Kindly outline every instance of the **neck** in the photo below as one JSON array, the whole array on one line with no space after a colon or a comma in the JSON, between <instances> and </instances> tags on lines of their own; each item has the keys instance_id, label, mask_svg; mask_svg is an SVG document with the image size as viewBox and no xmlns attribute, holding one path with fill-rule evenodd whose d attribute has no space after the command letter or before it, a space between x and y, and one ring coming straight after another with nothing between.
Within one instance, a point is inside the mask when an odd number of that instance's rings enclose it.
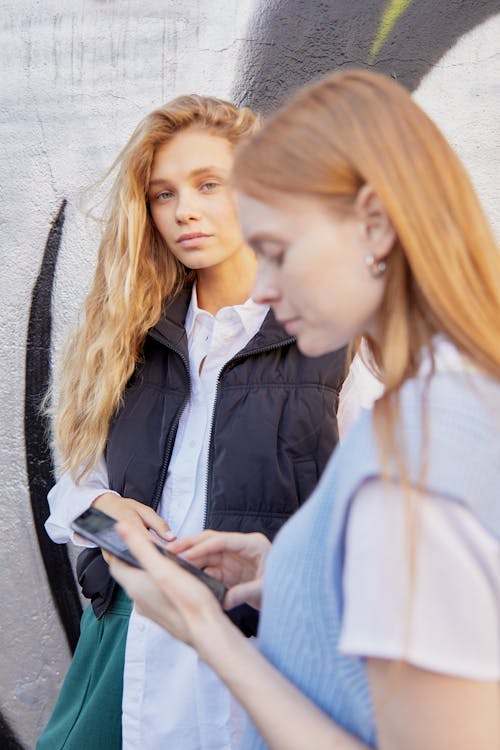
<instances>
[{"instance_id":1,"label":"neck","mask_svg":"<svg viewBox=\"0 0 500 750\"><path fill-rule=\"evenodd\" d=\"M253 251L246 247L242 251L236 253L227 260L213 267L197 270L197 296L198 306L214 315L223 307L243 304L250 296L256 272L257 262Z\"/></svg>"}]
</instances>

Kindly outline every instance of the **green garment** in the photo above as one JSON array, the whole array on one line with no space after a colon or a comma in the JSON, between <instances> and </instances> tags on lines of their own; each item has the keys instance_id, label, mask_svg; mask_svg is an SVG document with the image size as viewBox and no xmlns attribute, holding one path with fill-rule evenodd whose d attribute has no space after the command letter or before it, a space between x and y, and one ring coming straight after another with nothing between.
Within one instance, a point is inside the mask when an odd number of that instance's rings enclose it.
<instances>
[{"instance_id":1,"label":"green garment","mask_svg":"<svg viewBox=\"0 0 500 750\"><path fill-rule=\"evenodd\" d=\"M55 708L36 746L37 750L121 750L122 744L121 728L123 677L126 638L132 603L121 588L117 587L110 607L100 620L96 619L91 606L86 608L81 621L81 633L73 659L60 692Z\"/></svg>"}]
</instances>

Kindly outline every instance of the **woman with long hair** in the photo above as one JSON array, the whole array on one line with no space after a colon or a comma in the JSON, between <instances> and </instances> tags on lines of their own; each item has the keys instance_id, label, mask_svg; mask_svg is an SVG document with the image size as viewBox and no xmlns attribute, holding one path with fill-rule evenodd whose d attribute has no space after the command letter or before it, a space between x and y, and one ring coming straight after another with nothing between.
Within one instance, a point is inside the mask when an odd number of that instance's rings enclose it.
<instances>
[{"instance_id":1,"label":"woman with long hair","mask_svg":"<svg viewBox=\"0 0 500 750\"><path fill-rule=\"evenodd\" d=\"M441 133L399 84L375 73L352 70L331 75L299 91L237 154L234 175L244 236L260 257L254 299L269 304L304 354L318 356L362 337L371 365L386 387L371 413L362 414L336 450L311 498L279 533L267 556L253 535L209 533L175 541L170 547L227 583L226 608L245 600L262 606L258 653L246 644L222 612L211 592L144 542L125 521L119 530L146 570L140 571L114 559L110 568L144 613L193 647L224 681L251 717L242 747L296 750L330 748L400 750L493 750L500 746L500 503L500 258L494 237L461 163Z\"/></svg>"},{"instance_id":2,"label":"woman with long hair","mask_svg":"<svg viewBox=\"0 0 500 750\"><path fill-rule=\"evenodd\" d=\"M65 349L56 406L55 437L64 472L49 496L51 514L45 527L57 543L72 538L70 522L91 505L118 519L129 519L146 540L154 534L164 540L208 529L257 532L263 544L308 497L337 440L336 404L345 369L345 350L311 361L299 353L294 340L275 319L268 306L249 299L257 264L254 252L243 240L237 216L234 191L228 182L235 147L256 131L259 121L251 111L212 97L182 96L153 112L141 122L117 160L93 285L87 297L83 319ZM89 548L80 555L77 568L83 594L93 601L84 614L78 647L55 710L36 748L55 750L179 747L188 750L236 748L240 734L239 709L229 692L193 651L129 608L131 602L113 581L99 548ZM230 613L233 621L247 637L257 632L255 611L244 605Z\"/></svg>"}]
</instances>

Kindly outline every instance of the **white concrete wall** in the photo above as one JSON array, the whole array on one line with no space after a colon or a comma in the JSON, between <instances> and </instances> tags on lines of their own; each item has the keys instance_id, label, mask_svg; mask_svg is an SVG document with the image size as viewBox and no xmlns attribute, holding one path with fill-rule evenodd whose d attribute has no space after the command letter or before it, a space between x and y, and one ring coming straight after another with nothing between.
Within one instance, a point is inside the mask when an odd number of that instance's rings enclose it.
<instances>
[{"instance_id":1,"label":"white concrete wall","mask_svg":"<svg viewBox=\"0 0 500 750\"><path fill-rule=\"evenodd\" d=\"M0 32L1 77L0 138L3 153L0 162L0 186L2 201L2 238L0 342L3 377L0 382L2 512L0 516L0 585L2 608L0 615L0 707L25 746L30 748L52 709L62 676L69 665L68 648L49 593L33 527L26 477L23 426L25 347L31 292L39 267L50 224L64 197L68 199L64 236L57 272L54 302L55 342L58 346L72 322L91 275L96 252L92 226L77 212L79 193L103 174L140 120L148 111L180 93L200 92L229 98L238 53L254 0L203 2L142 0L138 2L78 2L55 0L0 0L0 14L4 24Z\"/></svg>"},{"instance_id":2,"label":"white concrete wall","mask_svg":"<svg viewBox=\"0 0 500 750\"><path fill-rule=\"evenodd\" d=\"M0 45L2 90L0 96L0 194L2 203L0 357L3 372L0 381L0 484L1 488L0 542L0 709L25 746L32 747L49 714L70 659L65 639L51 599L33 527L27 483L23 429L25 352L30 299L51 222L64 197L69 201L54 294L54 345L57 349L74 318L91 276L96 253L95 230L77 210L79 194L102 174L144 114L177 94L196 92L230 97L232 89L254 85L253 56L268 47L278 55L282 41L266 38L267 13L283 8L283 29L298 22L287 13L287 4L254 0L147 0L136 1L58 0L0 0ZM500 228L496 181L500 160L498 75L500 18L499 14L466 31L421 79L415 95L446 132L466 162L494 225ZM331 55L331 68L339 60L318 35L318 49L309 43L308 55ZM271 94L278 98L288 82L270 70ZM321 12L321 3L304 4L304 14ZM374 6L378 20L385 2L365 3ZM352 14L352 5L340 2L336 5ZM367 29L369 47L377 28Z\"/></svg>"}]
</instances>

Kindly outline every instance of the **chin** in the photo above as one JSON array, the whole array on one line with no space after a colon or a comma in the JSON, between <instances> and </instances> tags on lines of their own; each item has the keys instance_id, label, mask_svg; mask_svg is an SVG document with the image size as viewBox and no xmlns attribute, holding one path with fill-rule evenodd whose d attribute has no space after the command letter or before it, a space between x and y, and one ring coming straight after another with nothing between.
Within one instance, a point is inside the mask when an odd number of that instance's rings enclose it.
<instances>
[{"instance_id":1,"label":"chin","mask_svg":"<svg viewBox=\"0 0 500 750\"><path fill-rule=\"evenodd\" d=\"M297 346L301 353L309 357L319 357L333 350L318 341L319 340L310 339L306 336L297 336Z\"/></svg>"},{"instance_id":2,"label":"chin","mask_svg":"<svg viewBox=\"0 0 500 750\"><path fill-rule=\"evenodd\" d=\"M198 256L197 258L193 257L189 257L185 259L180 259L183 264L184 265L191 270L195 271L200 270L211 267L218 264L214 260L208 257Z\"/></svg>"},{"instance_id":3,"label":"chin","mask_svg":"<svg viewBox=\"0 0 500 750\"><path fill-rule=\"evenodd\" d=\"M346 345L346 342L341 342L320 340L319 338L309 338L306 336L297 336L297 347L303 355L313 358L329 354L341 348Z\"/></svg>"}]
</instances>

